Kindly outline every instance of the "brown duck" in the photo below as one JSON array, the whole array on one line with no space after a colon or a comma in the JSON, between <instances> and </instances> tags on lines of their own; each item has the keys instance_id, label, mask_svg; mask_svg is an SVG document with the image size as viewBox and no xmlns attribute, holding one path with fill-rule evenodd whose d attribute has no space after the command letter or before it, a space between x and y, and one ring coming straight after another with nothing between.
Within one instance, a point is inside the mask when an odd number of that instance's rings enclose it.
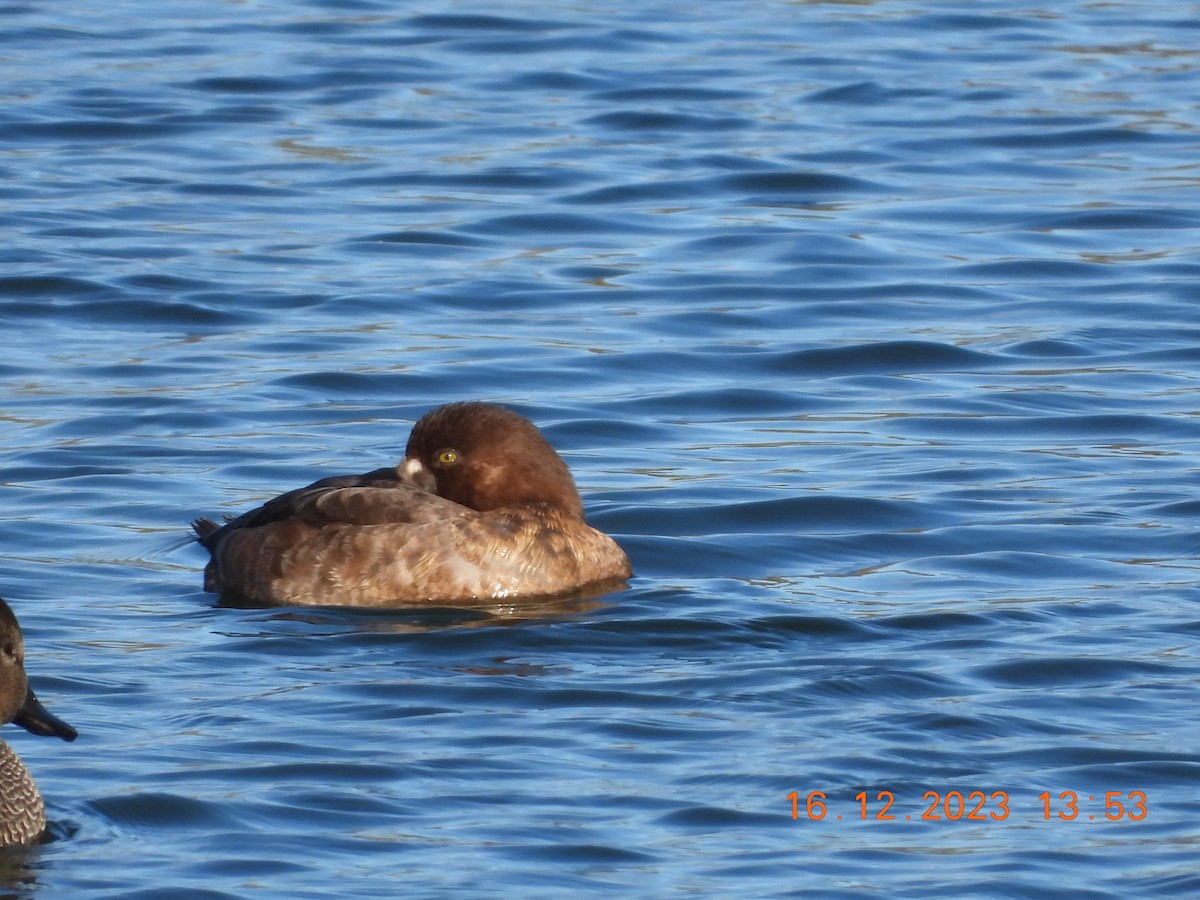
<instances>
[{"instance_id":1,"label":"brown duck","mask_svg":"<svg viewBox=\"0 0 1200 900\"><path fill-rule=\"evenodd\" d=\"M236 599L264 605L381 606L478 603L568 595L612 588L632 575L627 557L611 538L585 524L581 499L566 464L531 422L511 410L479 402L446 404L422 417L412 429L403 460L396 466L354 476L331 477L283 494L221 525L202 517L192 524L198 541L212 554L205 571L205 589Z\"/></svg>"},{"instance_id":2,"label":"brown duck","mask_svg":"<svg viewBox=\"0 0 1200 900\"><path fill-rule=\"evenodd\" d=\"M75 730L43 707L29 687L24 667L23 637L17 619L6 602L0 598L0 724L12 722L37 735L56 736L71 742L78 736ZM43 833L46 824L44 801L32 777L18 756L7 743L0 741L0 847L30 843Z\"/></svg>"}]
</instances>

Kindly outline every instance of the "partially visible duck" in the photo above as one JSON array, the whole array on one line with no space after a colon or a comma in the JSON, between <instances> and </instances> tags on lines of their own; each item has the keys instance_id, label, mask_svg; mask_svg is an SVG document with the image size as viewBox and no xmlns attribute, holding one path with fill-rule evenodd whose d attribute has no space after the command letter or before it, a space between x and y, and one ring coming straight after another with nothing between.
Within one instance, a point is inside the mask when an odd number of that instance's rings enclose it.
<instances>
[{"instance_id":1,"label":"partially visible duck","mask_svg":"<svg viewBox=\"0 0 1200 900\"><path fill-rule=\"evenodd\" d=\"M0 598L0 724L12 722L37 735L56 736L71 742L78 736L75 730L43 707L29 687L24 667L23 637L17 619L6 602ZM0 847L30 843L43 833L46 824L44 801L32 777L18 756L7 743L0 741Z\"/></svg>"},{"instance_id":2,"label":"partially visible duck","mask_svg":"<svg viewBox=\"0 0 1200 900\"><path fill-rule=\"evenodd\" d=\"M581 499L566 464L532 423L513 411L477 401L446 404L420 418L410 434L404 458L398 465L355 476L330 477L282 495L221 525L202 517L193 523L196 538L212 555L205 571L205 589L256 604L374 606L477 603L524 598L561 596L616 585L632 575L627 557L611 538L585 524Z\"/></svg>"}]
</instances>

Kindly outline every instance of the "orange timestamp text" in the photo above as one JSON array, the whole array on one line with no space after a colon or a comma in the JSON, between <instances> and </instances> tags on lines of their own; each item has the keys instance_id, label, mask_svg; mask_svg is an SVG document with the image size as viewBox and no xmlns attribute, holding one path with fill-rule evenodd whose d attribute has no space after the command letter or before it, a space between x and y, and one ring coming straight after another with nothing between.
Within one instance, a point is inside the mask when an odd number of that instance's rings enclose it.
<instances>
[{"instance_id":1,"label":"orange timestamp text","mask_svg":"<svg viewBox=\"0 0 1200 900\"><path fill-rule=\"evenodd\" d=\"M974 790L925 791L922 796L922 804L907 811L896 808L896 796L891 790L880 790L872 799L866 790L853 795L853 803L845 808L847 819L883 821L905 820L995 822L1008 820L1012 809L1009 792ZM1148 800L1145 791L1137 790L1082 794L1068 790L1055 794L1047 790L1037 795L1038 806L1034 807L1044 821L1142 821L1148 817ZM830 800L825 791L815 790L804 794L796 790L788 794L792 818L819 821L829 818L840 821L843 817L838 799Z\"/></svg>"}]
</instances>

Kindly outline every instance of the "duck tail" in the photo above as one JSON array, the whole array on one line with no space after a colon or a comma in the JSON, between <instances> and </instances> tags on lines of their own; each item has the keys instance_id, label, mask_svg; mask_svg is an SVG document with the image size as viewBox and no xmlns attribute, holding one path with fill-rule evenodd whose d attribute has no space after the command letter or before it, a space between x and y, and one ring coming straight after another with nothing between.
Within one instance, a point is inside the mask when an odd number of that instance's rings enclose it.
<instances>
[{"instance_id":1,"label":"duck tail","mask_svg":"<svg viewBox=\"0 0 1200 900\"><path fill-rule=\"evenodd\" d=\"M206 539L219 530L221 526L212 520L205 517L198 517L192 521L191 525L195 536L195 540L204 545Z\"/></svg>"}]
</instances>

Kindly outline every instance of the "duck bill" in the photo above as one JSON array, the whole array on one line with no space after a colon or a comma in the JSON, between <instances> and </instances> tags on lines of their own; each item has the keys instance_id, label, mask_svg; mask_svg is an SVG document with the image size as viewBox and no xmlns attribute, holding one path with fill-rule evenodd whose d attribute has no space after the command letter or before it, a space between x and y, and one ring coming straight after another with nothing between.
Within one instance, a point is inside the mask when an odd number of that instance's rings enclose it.
<instances>
[{"instance_id":1,"label":"duck bill","mask_svg":"<svg viewBox=\"0 0 1200 900\"><path fill-rule=\"evenodd\" d=\"M437 487L437 481L435 475L426 468L419 459L412 457L406 457L397 468L398 475L401 481L411 484L429 493L436 493Z\"/></svg>"},{"instance_id":2,"label":"duck bill","mask_svg":"<svg viewBox=\"0 0 1200 900\"><path fill-rule=\"evenodd\" d=\"M37 735L44 736L56 736L66 741L73 741L77 736L77 731L72 727L48 711L36 697L32 689L28 689L22 706L12 721L16 724Z\"/></svg>"}]
</instances>

